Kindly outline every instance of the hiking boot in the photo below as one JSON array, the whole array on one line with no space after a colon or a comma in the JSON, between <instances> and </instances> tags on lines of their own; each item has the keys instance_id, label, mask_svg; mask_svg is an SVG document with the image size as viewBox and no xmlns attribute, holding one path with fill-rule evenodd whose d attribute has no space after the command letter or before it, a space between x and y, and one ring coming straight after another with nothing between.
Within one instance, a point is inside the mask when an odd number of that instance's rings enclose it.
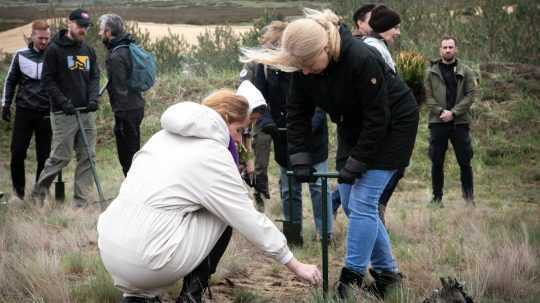
<instances>
[{"instance_id":1,"label":"hiking boot","mask_svg":"<svg viewBox=\"0 0 540 303\"><path fill-rule=\"evenodd\" d=\"M467 206L474 207L476 206L474 199L474 195L473 195L472 191L468 191L463 194L463 197L465 201Z\"/></svg>"},{"instance_id":2,"label":"hiking boot","mask_svg":"<svg viewBox=\"0 0 540 303\"><path fill-rule=\"evenodd\" d=\"M262 197L260 192L255 192L254 197L255 202L255 206L257 210L264 213L265 205L264 206L264 201Z\"/></svg>"},{"instance_id":3,"label":"hiking boot","mask_svg":"<svg viewBox=\"0 0 540 303\"><path fill-rule=\"evenodd\" d=\"M442 198L440 197L433 197L430 201L428 206L435 207L443 208L444 206L442 202Z\"/></svg>"},{"instance_id":4,"label":"hiking boot","mask_svg":"<svg viewBox=\"0 0 540 303\"><path fill-rule=\"evenodd\" d=\"M161 303L161 301L159 297L150 298L142 297L131 296L127 296L122 298L121 303Z\"/></svg>"},{"instance_id":5,"label":"hiking boot","mask_svg":"<svg viewBox=\"0 0 540 303\"><path fill-rule=\"evenodd\" d=\"M351 270L343 266L341 273L338 283L337 289L337 293L340 299L347 299L352 293L352 288L355 287L360 289L362 284L363 278L364 275Z\"/></svg>"},{"instance_id":6,"label":"hiking boot","mask_svg":"<svg viewBox=\"0 0 540 303\"><path fill-rule=\"evenodd\" d=\"M365 289L374 295L379 299L383 300L385 293L392 288L399 286L403 278L403 276L400 272L380 271L375 270L371 267L369 270L370 275L374 278L374 282Z\"/></svg>"},{"instance_id":7,"label":"hiking boot","mask_svg":"<svg viewBox=\"0 0 540 303\"><path fill-rule=\"evenodd\" d=\"M198 277L193 277L188 275L184 279L183 287L179 296L176 301L176 303L202 303L202 299L206 290L209 288L208 279L205 280Z\"/></svg>"}]
</instances>

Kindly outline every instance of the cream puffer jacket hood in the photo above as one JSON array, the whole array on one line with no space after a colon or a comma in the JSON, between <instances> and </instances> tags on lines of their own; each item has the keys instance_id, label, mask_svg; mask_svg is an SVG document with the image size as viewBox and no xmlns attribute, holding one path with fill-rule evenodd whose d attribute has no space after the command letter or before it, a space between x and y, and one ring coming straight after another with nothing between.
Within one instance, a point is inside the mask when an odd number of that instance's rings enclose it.
<instances>
[{"instance_id":1,"label":"cream puffer jacket hood","mask_svg":"<svg viewBox=\"0 0 540 303\"><path fill-rule=\"evenodd\" d=\"M161 122L163 129L151 137L135 156L131 167L117 197L98 219L98 243L102 259L106 268L112 276L116 286L128 293L167 286L191 272L209 253L227 226L231 226L264 252L284 264L289 262L293 257L282 234L270 219L255 209L228 148L229 136L227 125L218 113L207 107L193 102L184 102L172 106L162 115Z\"/></svg>"}]
</instances>

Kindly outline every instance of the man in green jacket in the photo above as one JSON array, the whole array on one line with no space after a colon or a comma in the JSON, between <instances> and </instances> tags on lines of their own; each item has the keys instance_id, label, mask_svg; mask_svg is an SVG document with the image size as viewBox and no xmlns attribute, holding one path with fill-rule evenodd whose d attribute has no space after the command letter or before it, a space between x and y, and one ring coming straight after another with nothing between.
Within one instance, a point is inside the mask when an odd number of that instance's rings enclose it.
<instances>
[{"instance_id":1,"label":"man in green jacket","mask_svg":"<svg viewBox=\"0 0 540 303\"><path fill-rule=\"evenodd\" d=\"M434 62L428 70L426 75L425 86L429 118L430 140L429 153L432 163L432 179L433 197L431 203L442 207L442 202L444 179L444 161L449 139L452 144L460 168L462 189L463 196L468 205L474 205L473 178L471 163L473 153L469 131L469 126L471 121L470 108L475 98L477 82L472 69L457 60L457 40L453 37L446 36L441 39L440 48L441 59Z\"/></svg>"}]
</instances>

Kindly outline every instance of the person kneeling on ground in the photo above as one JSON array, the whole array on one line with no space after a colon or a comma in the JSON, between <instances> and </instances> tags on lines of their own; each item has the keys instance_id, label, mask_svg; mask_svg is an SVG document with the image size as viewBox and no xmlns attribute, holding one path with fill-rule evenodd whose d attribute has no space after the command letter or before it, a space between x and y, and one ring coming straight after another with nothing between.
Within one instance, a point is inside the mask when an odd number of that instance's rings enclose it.
<instances>
[{"instance_id":1,"label":"person kneeling on ground","mask_svg":"<svg viewBox=\"0 0 540 303\"><path fill-rule=\"evenodd\" d=\"M215 270L230 236L224 233L228 225L235 228L257 247L287 267L300 278L314 285L321 284L321 274L316 266L302 263L295 259L288 247L284 236L268 218L254 208L228 147L231 133L243 127L248 117L248 105L246 99L229 91L220 91L223 101L207 106L191 102L185 102L174 105L167 109L161 118L162 130L152 136L134 158L129 174L122 185L118 196L99 218L97 227L99 251L105 267L112 277L115 285L123 292L123 302L158 302L160 290L191 274L203 261L211 268L203 274L193 276L201 286L199 291L192 296L189 289L184 289L176 302L201 302L203 290L207 287L210 271Z\"/></svg>"}]
</instances>

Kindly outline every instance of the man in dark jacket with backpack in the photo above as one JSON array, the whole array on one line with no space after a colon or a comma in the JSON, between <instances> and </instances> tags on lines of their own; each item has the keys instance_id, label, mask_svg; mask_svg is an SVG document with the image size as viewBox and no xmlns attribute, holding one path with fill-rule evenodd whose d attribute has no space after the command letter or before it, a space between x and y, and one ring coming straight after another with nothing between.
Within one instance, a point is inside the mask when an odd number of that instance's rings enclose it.
<instances>
[{"instance_id":1,"label":"man in dark jacket with backpack","mask_svg":"<svg viewBox=\"0 0 540 303\"><path fill-rule=\"evenodd\" d=\"M99 18L100 34L102 41L109 51L106 61L106 65L108 80L107 88L109 93L109 97L115 120L114 130L117 146L118 157L124 174L126 176L131 165L133 156L140 148L140 127L144 114L145 101L141 92L130 87L129 82L133 68L130 52L129 45L134 42L130 34L125 32L124 27L124 22L120 16L113 14L106 14Z\"/></svg>"}]
</instances>

